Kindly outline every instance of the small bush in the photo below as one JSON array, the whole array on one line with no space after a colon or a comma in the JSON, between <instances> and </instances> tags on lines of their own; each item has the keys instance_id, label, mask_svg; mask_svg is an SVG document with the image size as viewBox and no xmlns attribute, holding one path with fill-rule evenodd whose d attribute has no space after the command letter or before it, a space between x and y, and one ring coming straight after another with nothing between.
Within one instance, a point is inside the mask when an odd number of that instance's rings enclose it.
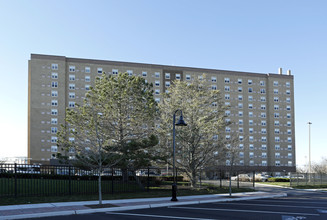
<instances>
[{"instance_id":1,"label":"small bush","mask_svg":"<svg viewBox=\"0 0 327 220\"><path fill-rule=\"evenodd\" d=\"M290 182L290 179L288 178L274 177L272 177L268 179L268 182Z\"/></svg>"}]
</instances>

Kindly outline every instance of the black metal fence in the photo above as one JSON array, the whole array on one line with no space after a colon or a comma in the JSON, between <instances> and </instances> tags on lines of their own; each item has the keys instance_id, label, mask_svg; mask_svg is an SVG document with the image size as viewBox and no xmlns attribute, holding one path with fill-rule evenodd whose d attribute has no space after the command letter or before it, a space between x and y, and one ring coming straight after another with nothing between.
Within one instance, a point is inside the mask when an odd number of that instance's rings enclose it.
<instances>
[{"instance_id":1,"label":"black metal fence","mask_svg":"<svg viewBox=\"0 0 327 220\"><path fill-rule=\"evenodd\" d=\"M0 197L12 197L35 196L50 196L73 195L98 194L98 179L101 174L101 180L102 192L105 194L111 194L125 192L133 192L149 190L149 187L156 184L156 179L158 169L154 168L150 168L134 170L115 168L110 168L106 169L101 173L91 170L82 169L77 167L69 166L45 165L8 164L0 164Z\"/></svg>"},{"instance_id":2,"label":"black metal fence","mask_svg":"<svg viewBox=\"0 0 327 220\"><path fill-rule=\"evenodd\" d=\"M321 185L327 185L327 174L319 173L299 173L295 172L297 173L291 173L290 178L290 186L306 186L310 185L314 186Z\"/></svg>"}]
</instances>

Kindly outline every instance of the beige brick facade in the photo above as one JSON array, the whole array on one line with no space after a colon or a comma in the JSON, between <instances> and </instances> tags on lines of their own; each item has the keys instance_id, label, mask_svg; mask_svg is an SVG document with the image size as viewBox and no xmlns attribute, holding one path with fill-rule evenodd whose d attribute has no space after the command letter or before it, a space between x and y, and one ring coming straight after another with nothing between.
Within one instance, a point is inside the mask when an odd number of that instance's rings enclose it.
<instances>
[{"instance_id":1,"label":"beige brick facade","mask_svg":"<svg viewBox=\"0 0 327 220\"><path fill-rule=\"evenodd\" d=\"M75 102L81 104L89 86L93 85L96 77L101 75L103 71L109 74L115 74L119 72L126 72L144 77L149 83L153 83L156 101L160 101L160 95L173 80L177 79L189 81L206 73L206 78L213 89L219 89L226 104L231 106L230 112L226 112L229 119L234 122L224 133L228 137L230 131L238 130L245 140L241 143L241 156L238 161L238 166L249 167L254 170L268 168L272 171L293 171L295 167L294 92L293 76L289 74L266 74L208 69L147 64L72 58L57 56L32 54L29 61L28 112L28 155L32 163L48 163L57 150L56 145L56 133L64 122L65 108L74 106Z\"/></svg>"}]
</instances>

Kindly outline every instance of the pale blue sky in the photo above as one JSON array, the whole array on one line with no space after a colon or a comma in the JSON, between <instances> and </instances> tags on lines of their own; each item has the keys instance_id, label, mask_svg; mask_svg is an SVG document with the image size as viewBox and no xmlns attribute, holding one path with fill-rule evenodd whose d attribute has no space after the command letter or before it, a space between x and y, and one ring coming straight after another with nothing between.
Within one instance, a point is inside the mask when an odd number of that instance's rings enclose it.
<instances>
[{"instance_id":1,"label":"pale blue sky","mask_svg":"<svg viewBox=\"0 0 327 220\"><path fill-rule=\"evenodd\" d=\"M87 58L150 63L266 73L277 73L279 66L285 71L290 68L295 78L295 103L297 164L302 165L308 162L308 120L312 121L312 161L319 161L322 156L327 156L327 142L323 139L327 131L325 87L327 80L327 2L314 0L310 1L292 0L272 1L234 0L202 0L197 1L183 0L163 1L143 0L119 1L81 0L77 1L57 0L31 0L27 1L0 0L0 72L1 76L0 97L1 102L0 115L0 157L11 156L23 156L27 154L27 97L28 61L31 53L58 55L80 58Z\"/></svg>"}]
</instances>

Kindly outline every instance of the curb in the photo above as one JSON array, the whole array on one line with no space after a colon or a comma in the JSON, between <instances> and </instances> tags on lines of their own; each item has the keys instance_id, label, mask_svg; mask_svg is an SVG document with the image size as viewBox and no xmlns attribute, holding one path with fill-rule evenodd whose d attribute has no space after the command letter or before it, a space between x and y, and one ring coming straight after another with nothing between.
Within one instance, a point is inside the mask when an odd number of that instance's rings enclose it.
<instances>
[{"instance_id":1,"label":"curb","mask_svg":"<svg viewBox=\"0 0 327 220\"><path fill-rule=\"evenodd\" d=\"M58 216L71 215L88 214L102 212L124 211L142 209L165 207L166 207L182 205L201 204L219 202L241 201L248 200L261 199L270 198L285 197L288 195L285 193L280 193L278 194L262 196L258 196L239 198L230 198L212 199L193 201L180 202L174 203L170 202L168 203L154 204L140 205L120 207L105 208L93 209L80 210L62 211L42 213L30 214L15 215L9 216L0 216L0 219L17 219L32 218L49 217Z\"/></svg>"}]
</instances>

